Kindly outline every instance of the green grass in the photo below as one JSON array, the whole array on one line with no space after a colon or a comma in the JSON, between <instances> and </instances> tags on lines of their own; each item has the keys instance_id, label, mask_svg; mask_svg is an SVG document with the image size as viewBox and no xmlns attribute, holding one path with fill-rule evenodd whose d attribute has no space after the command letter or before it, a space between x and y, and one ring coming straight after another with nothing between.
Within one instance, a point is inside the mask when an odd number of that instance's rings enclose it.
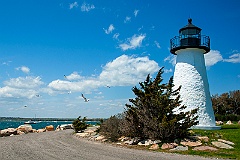
<instances>
[{"instance_id":1,"label":"green grass","mask_svg":"<svg viewBox=\"0 0 240 160\"><path fill-rule=\"evenodd\" d=\"M217 151L193 151L190 147L188 151L180 152L177 153L192 155L197 155L207 157L225 158L230 159L240 159L240 125L236 124L232 124L234 125L222 125L222 126L221 130L210 130L212 131L206 130L193 130L194 134L197 135L204 136L208 136L209 138L209 142L203 142L204 145L212 146L211 143L211 142L216 140L218 139L222 139L230 141L236 144L232 147L234 147L234 149L220 149Z\"/></svg>"}]
</instances>

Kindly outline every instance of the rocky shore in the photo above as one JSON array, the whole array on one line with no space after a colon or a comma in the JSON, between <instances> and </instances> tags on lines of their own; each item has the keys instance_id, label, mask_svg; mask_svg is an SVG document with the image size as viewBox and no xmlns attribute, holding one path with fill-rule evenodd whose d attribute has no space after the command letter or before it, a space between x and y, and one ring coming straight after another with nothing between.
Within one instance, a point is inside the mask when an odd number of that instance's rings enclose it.
<instances>
[{"instance_id":1,"label":"rocky shore","mask_svg":"<svg viewBox=\"0 0 240 160\"><path fill-rule=\"evenodd\" d=\"M113 143L120 146L134 146L132 145L139 146L145 146L149 148L149 150L160 150L158 149L173 151L184 151L188 150L203 151L216 151L222 148L225 149L233 149L235 144L232 142L219 138L214 140L210 140L209 137L205 136L191 136L183 140L179 141L180 140L175 140L174 139L172 143L163 143L159 140L149 140L151 139L142 140L138 138L132 138L123 136L118 139L118 142ZM81 133L76 133L75 136L79 138L83 138L87 139L91 141L106 142L108 141L108 139L102 135L98 134L96 131L98 127L99 126L94 126L96 127L89 127Z\"/></svg>"},{"instance_id":2,"label":"rocky shore","mask_svg":"<svg viewBox=\"0 0 240 160\"><path fill-rule=\"evenodd\" d=\"M50 131L57 131L69 129L73 129L73 128L72 124L64 124L56 127L56 130L53 125L46 126L45 128L39 129L38 130L33 128L30 124L23 124L25 125L21 125L17 128L9 128L1 130L0 131L0 137L12 136L17 135L21 135L29 133L38 133Z\"/></svg>"}]
</instances>

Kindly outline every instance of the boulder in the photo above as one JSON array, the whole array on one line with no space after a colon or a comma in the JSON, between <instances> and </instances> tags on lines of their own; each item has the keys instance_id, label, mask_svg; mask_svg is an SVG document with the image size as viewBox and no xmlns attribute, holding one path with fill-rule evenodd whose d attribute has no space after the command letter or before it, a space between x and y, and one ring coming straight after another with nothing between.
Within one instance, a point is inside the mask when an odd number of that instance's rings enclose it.
<instances>
[{"instance_id":1,"label":"boulder","mask_svg":"<svg viewBox=\"0 0 240 160\"><path fill-rule=\"evenodd\" d=\"M38 129L37 132L38 133L46 132L46 129Z\"/></svg>"},{"instance_id":2,"label":"boulder","mask_svg":"<svg viewBox=\"0 0 240 160\"><path fill-rule=\"evenodd\" d=\"M188 146L178 146L172 149L169 150L171 151L187 151L188 150Z\"/></svg>"},{"instance_id":3,"label":"boulder","mask_svg":"<svg viewBox=\"0 0 240 160\"><path fill-rule=\"evenodd\" d=\"M154 145L150 145L152 146L148 149L153 150L158 150L159 149L159 145L157 144L152 144Z\"/></svg>"},{"instance_id":4,"label":"boulder","mask_svg":"<svg viewBox=\"0 0 240 160\"><path fill-rule=\"evenodd\" d=\"M177 146L179 145L175 143L164 143L161 147L161 149L172 149L176 147Z\"/></svg>"},{"instance_id":5,"label":"boulder","mask_svg":"<svg viewBox=\"0 0 240 160\"><path fill-rule=\"evenodd\" d=\"M197 139L204 142L208 142L209 140L210 139L206 136L197 136Z\"/></svg>"},{"instance_id":6,"label":"boulder","mask_svg":"<svg viewBox=\"0 0 240 160\"><path fill-rule=\"evenodd\" d=\"M147 146L153 144L153 141L149 140L142 140L144 141L140 141L138 144L138 145L142 145Z\"/></svg>"},{"instance_id":7,"label":"boulder","mask_svg":"<svg viewBox=\"0 0 240 160\"><path fill-rule=\"evenodd\" d=\"M97 137L96 136L95 140L99 141L103 141L101 140L105 139L105 136L101 135Z\"/></svg>"},{"instance_id":8,"label":"boulder","mask_svg":"<svg viewBox=\"0 0 240 160\"><path fill-rule=\"evenodd\" d=\"M228 120L226 124L229 125L233 124L230 120L229 121Z\"/></svg>"},{"instance_id":9,"label":"boulder","mask_svg":"<svg viewBox=\"0 0 240 160\"><path fill-rule=\"evenodd\" d=\"M191 150L200 151L217 151L218 149L213 147L207 146L198 146L200 147L196 147Z\"/></svg>"},{"instance_id":10,"label":"boulder","mask_svg":"<svg viewBox=\"0 0 240 160\"><path fill-rule=\"evenodd\" d=\"M212 144L213 145L216 147L226 149L233 149L233 147L229 145L222 142L217 141L213 141Z\"/></svg>"},{"instance_id":11,"label":"boulder","mask_svg":"<svg viewBox=\"0 0 240 160\"><path fill-rule=\"evenodd\" d=\"M13 128L8 128L6 129L0 130L0 137L13 135L17 135L17 129Z\"/></svg>"},{"instance_id":12,"label":"boulder","mask_svg":"<svg viewBox=\"0 0 240 160\"><path fill-rule=\"evenodd\" d=\"M54 131L54 126L52 125L47 126L45 127L46 131Z\"/></svg>"},{"instance_id":13,"label":"boulder","mask_svg":"<svg viewBox=\"0 0 240 160\"><path fill-rule=\"evenodd\" d=\"M90 134L86 133L82 132L84 133L76 133L76 136L79 137L88 137L89 135Z\"/></svg>"},{"instance_id":14,"label":"boulder","mask_svg":"<svg viewBox=\"0 0 240 160\"><path fill-rule=\"evenodd\" d=\"M235 145L233 142L221 139L218 139L219 142L221 142L231 145Z\"/></svg>"},{"instance_id":15,"label":"boulder","mask_svg":"<svg viewBox=\"0 0 240 160\"><path fill-rule=\"evenodd\" d=\"M188 142L180 142L181 145L185 146L194 147L202 145L202 143L198 141L196 142L186 141Z\"/></svg>"},{"instance_id":16,"label":"boulder","mask_svg":"<svg viewBox=\"0 0 240 160\"><path fill-rule=\"evenodd\" d=\"M223 122L221 121L216 121L216 125L223 125Z\"/></svg>"},{"instance_id":17,"label":"boulder","mask_svg":"<svg viewBox=\"0 0 240 160\"><path fill-rule=\"evenodd\" d=\"M32 132L33 132L32 126L28 124L23 124L25 125L20 125L17 129L17 130L25 133Z\"/></svg>"}]
</instances>

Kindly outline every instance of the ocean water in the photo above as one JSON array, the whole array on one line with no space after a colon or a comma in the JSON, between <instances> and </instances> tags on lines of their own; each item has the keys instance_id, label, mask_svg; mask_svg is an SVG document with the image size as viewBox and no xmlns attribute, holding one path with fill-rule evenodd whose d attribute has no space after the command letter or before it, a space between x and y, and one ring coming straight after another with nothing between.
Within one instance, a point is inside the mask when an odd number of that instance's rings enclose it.
<instances>
[{"instance_id":1,"label":"ocean water","mask_svg":"<svg viewBox=\"0 0 240 160\"><path fill-rule=\"evenodd\" d=\"M39 123L33 124L29 124L31 125L33 129L40 129L44 128L49 125L53 125L55 129L58 125L67 124L72 124L73 121L36 121ZM2 130L8 128L15 128L19 127L19 126L24 124L24 121L13 121L9 120L7 121L0 121L0 130ZM87 121L86 123L88 124L95 125L98 123L95 121Z\"/></svg>"}]
</instances>

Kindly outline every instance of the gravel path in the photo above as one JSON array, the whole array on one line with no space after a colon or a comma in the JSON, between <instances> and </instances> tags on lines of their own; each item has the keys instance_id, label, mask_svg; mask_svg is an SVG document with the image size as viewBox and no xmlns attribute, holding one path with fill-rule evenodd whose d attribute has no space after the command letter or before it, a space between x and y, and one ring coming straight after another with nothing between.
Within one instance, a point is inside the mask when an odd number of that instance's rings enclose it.
<instances>
[{"instance_id":1,"label":"gravel path","mask_svg":"<svg viewBox=\"0 0 240 160\"><path fill-rule=\"evenodd\" d=\"M0 160L38 160L56 160L54 159L63 160L121 160L187 160L205 160L208 158L204 158L196 156L190 156L157 152L147 151L117 147L110 145L97 142L89 141L85 139L79 139L71 134L74 131L70 130L56 132L56 131L51 132L37 133L31 133L19 136L7 137L0 137Z\"/></svg>"}]
</instances>

